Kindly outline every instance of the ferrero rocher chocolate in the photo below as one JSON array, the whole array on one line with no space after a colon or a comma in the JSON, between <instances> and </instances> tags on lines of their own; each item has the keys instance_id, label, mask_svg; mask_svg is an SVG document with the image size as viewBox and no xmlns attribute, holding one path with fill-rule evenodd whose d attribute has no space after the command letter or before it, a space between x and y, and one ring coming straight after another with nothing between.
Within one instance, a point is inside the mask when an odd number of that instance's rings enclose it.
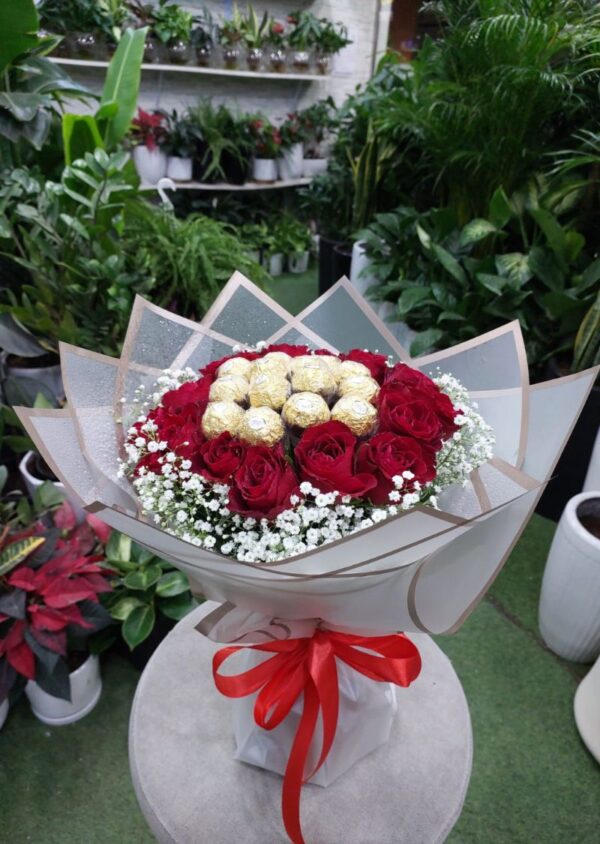
<instances>
[{"instance_id":1,"label":"ferrero rocher chocolate","mask_svg":"<svg viewBox=\"0 0 600 844\"><path fill-rule=\"evenodd\" d=\"M318 359L326 365L331 371L335 378L340 378L340 367L342 362L337 356L331 355L319 355Z\"/></svg>"},{"instance_id":2,"label":"ferrero rocher chocolate","mask_svg":"<svg viewBox=\"0 0 600 844\"><path fill-rule=\"evenodd\" d=\"M370 433L375 427L377 420L377 412L373 405L360 396L349 394L339 399L332 409L331 414L332 419L346 424L356 436L363 436Z\"/></svg>"},{"instance_id":3,"label":"ferrero rocher chocolate","mask_svg":"<svg viewBox=\"0 0 600 844\"><path fill-rule=\"evenodd\" d=\"M275 374L261 373L252 379L249 390L249 397L250 405L254 407L265 406L277 411L281 410L291 391L290 383L285 377Z\"/></svg>"},{"instance_id":4,"label":"ferrero rocher chocolate","mask_svg":"<svg viewBox=\"0 0 600 844\"><path fill-rule=\"evenodd\" d=\"M322 364L321 356L311 355L302 355L291 358L290 369L292 376L294 372L307 366L311 366L316 367Z\"/></svg>"},{"instance_id":5,"label":"ferrero rocher chocolate","mask_svg":"<svg viewBox=\"0 0 600 844\"><path fill-rule=\"evenodd\" d=\"M210 439L214 438L226 431L233 436L237 435L240 424L244 415L244 411L239 405L232 401L215 401L208 404L202 418L202 430L206 437Z\"/></svg>"},{"instance_id":6,"label":"ferrero rocher chocolate","mask_svg":"<svg viewBox=\"0 0 600 844\"><path fill-rule=\"evenodd\" d=\"M282 369L287 373L290 367L290 364L292 359L289 354L279 351L275 351L273 352L269 352L263 356L260 360L269 366L276 366Z\"/></svg>"},{"instance_id":7,"label":"ferrero rocher chocolate","mask_svg":"<svg viewBox=\"0 0 600 844\"><path fill-rule=\"evenodd\" d=\"M355 375L346 377L340 381L338 388L340 396L351 394L358 396L367 401L373 401L377 396L379 392L379 384L372 377L361 375Z\"/></svg>"},{"instance_id":8,"label":"ferrero rocher chocolate","mask_svg":"<svg viewBox=\"0 0 600 844\"><path fill-rule=\"evenodd\" d=\"M251 372L252 362L240 357L235 357L226 361L218 368L217 373L218 377L229 376L240 376L248 379Z\"/></svg>"},{"instance_id":9,"label":"ferrero rocher chocolate","mask_svg":"<svg viewBox=\"0 0 600 844\"><path fill-rule=\"evenodd\" d=\"M248 399L249 384L247 380L241 376L237 375L227 375L217 378L210 386L209 395L209 401L234 401L240 403L244 402Z\"/></svg>"},{"instance_id":10,"label":"ferrero rocher chocolate","mask_svg":"<svg viewBox=\"0 0 600 844\"><path fill-rule=\"evenodd\" d=\"M330 417L330 412L326 402L321 396L310 392L299 392L293 394L286 402L283 407L282 415L287 424L293 427L298 427L303 429L311 426L329 421Z\"/></svg>"},{"instance_id":11,"label":"ferrero rocher chocolate","mask_svg":"<svg viewBox=\"0 0 600 844\"><path fill-rule=\"evenodd\" d=\"M238 432L239 437L251 445L260 445L273 446L284 436L284 428L280 415L269 407L250 407L243 415Z\"/></svg>"},{"instance_id":12,"label":"ferrero rocher chocolate","mask_svg":"<svg viewBox=\"0 0 600 844\"><path fill-rule=\"evenodd\" d=\"M269 353L261 358L256 359L253 363L251 373L251 378L261 374L266 374L272 376L286 377L289 370L289 363L290 359L287 354L279 352Z\"/></svg>"},{"instance_id":13,"label":"ferrero rocher chocolate","mask_svg":"<svg viewBox=\"0 0 600 844\"><path fill-rule=\"evenodd\" d=\"M295 368L292 373L291 383L294 392L310 392L319 394L323 396L330 397L335 393L337 386L337 382L332 372L326 364L320 362L317 357L313 357L312 362Z\"/></svg>"},{"instance_id":14,"label":"ferrero rocher chocolate","mask_svg":"<svg viewBox=\"0 0 600 844\"><path fill-rule=\"evenodd\" d=\"M358 361L346 360L341 362L338 374L339 379L341 380L347 377L362 375L371 377L371 373L368 367Z\"/></svg>"}]
</instances>

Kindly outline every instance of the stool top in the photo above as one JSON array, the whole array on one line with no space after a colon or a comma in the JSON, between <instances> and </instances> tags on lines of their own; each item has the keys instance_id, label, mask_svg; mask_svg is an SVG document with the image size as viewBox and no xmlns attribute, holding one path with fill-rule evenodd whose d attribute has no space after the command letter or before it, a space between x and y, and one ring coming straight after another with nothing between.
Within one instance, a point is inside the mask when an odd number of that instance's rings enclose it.
<instances>
[{"instance_id":1,"label":"stool top","mask_svg":"<svg viewBox=\"0 0 600 844\"><path fill-rule=\"evenodd\" d=\"M281 818L281 776L232 759L234 747L230 699L222 697L212 685L211 655L220 647L192 629L216 605L209 601L180 622L157 649L140 679L130 717L129 749L131 770L138 801L156 839L163 844L284 844L287 840ZM460 814L470 778L472 755L472 737L469 713L463 690L449 660L427 635L410 634L422 654L423 668L420 677L407 689L397 689L399 709L389 742L371 753L327 788L308 784L303 787L301 801L302 828L307 844L429 844L444 841Z\"/></svg>"}]
</instances>

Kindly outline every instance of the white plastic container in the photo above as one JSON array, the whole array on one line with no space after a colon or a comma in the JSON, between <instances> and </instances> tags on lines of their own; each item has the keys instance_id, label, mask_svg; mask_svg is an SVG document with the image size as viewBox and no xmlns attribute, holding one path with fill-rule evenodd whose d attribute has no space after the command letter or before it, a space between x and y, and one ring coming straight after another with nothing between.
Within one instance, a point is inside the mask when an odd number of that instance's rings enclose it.
<instances>
[{"instance_id":1,"label":"white plastic container","mask_svg":"<svg viewBox=\"0 0 600 844\"><path fill-rule=\"evenodd\" d=\"M328 159L324 158L319 159L315 158L303 158L303 177L310 178L323 173L327 171Z\"/></svg>"},{"instance_id":2,"label":"white plastic container","mask_svg":"<svg viewBox=\"0 0 600 844\"><path fill-rule=\"evenodd\" d=\"M285 150L282 157L278 161L279 179L286 181L301 178L303 174L303 143L298 143Z\"/></svg>"},{"instance_id":3,"label":"white plastic container","mask_svg":"<svg viewBox=\"0 0 600 844\"><path fill-rule=\"evenodd\" d=\"M310 256L310 252L306 250L301 252L295 252L288 255L288 266L290 273L299 274L306 272L308 268Z\"/></svg>"},{"instance_id":4,"label":"white plastic container","mask_svg":"<svg viewBox=\"0 0 600 844\"><path fill-rule=\"evenodd\" d=\"M37 477L30 472L31 461L34 456L34 451L29 451L24 455L19 464L19 470L29 495L32 496L37 488L41 486L45 481ZM70 497L61 481L53 481L54 485L63 492L73 508L78 523L83 522L86 514L78 502Z\"/></svg>"},{"instance_id":5,"label":"white plastic container","mask_svg":"<svg viewBox=\"0 0 600 844\"><path fill-rule=\"evenodd\" d=\"M99 659L97 655L90 655L80 667L70 674L71 696L71 702L57 698L42 690L35 681L28 681L25 690L33 712L40 721L49 725L58 726L76 722L86 716L96 705L100 697L102 689L102 683L100 674Z\"/></svg>"},{"instance_id":6,"label":"white plastic container","mask_svg":"<svg viewBox=\"0 0 600 844\"><path fill-rule=\"evenodd\" d=\"M258 182L267 183L272 183L277 181L277 164L275 159L267 159L255 158L253 161L253 179Z\"/></svg>"},{"instance_id":7,"label":"white plastic container","mask_svg":"<svg viewBox=\"0 0 600 844\"><path fill-rule=\"evenodd\" d=\"M539 611L539 623L541 635L548 646L556 653L566 659L578 662L592 662L600 653L600 540L582 525L581 518L587 515L600 516L600 491L575 495L567 504L557 528L546 565L541 591Z\"/></svg>"},{"instance_id":8,"label":"white plastic container","mask_svg":"<svg viewBox=\"0 0 600 844\"><path fill-rule=\"evenodd\" d=\"M192 180L192 167L193 165L192 158L188 157L169 156L167 164L167 177L172 179L177 182L188 182Z\"/></svg>"},{"instance_id":9,"label":"white plastic container","mask_svg":"<svg viewBox=\"0 0 600 844\"><path fill-rule=\"evenodd\" d=\"M151 150L144 145L138 145L133 150L133 159L139 176L142 182L146 184L154 185L162 178L166 176L168 163L166 154L157 148Z\"/></svg>"},{"instance_id":10,"label":"white plastic container","mask_svg":"<svg viewBox=\"0 0 600 844\"><path fill-rule=\"evenodd\" d=\"M276 253L268 257L268 270L269 274L273 277L277 277L282 275L283 271L284 255L281 253Z\"/></svg>"},{"instance_id":11,"label":"white plastic container","mask_svg":"<svg viewBox=\"0 0 600 844\"><path fill-rule=\"evenodd\" d=\"M8 698L5 698L0 704L0 729L2 729L7 717L9 710L9 705Z\"/></svg>"}]
</instances>

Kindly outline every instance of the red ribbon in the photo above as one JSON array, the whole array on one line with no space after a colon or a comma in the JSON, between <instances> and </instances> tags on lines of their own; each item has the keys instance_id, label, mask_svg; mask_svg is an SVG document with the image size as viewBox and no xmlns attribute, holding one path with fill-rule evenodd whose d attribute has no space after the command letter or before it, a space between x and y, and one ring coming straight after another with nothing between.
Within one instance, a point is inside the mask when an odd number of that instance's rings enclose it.
<instances>
[{"instance_id":1,"label":"red ribbon","mask_svg":"<svg viewBox=\"0 0 600 844\"><path fill-rule=\"evenodd\" d=\"M282 795L282 811L285 828L293 844L305 844L300 826L300 795L302 784L310 779L324 763L332 746L337 728L339 695L336 658L374 681L389 682L405 687L415 680L421 670L421 658L415 645L402 634L368 637L316 629L312 637L292 639L248 646L252 649L275 654L256 667L237 675L225 676L218 673L220 667L230 656L245 648L237 646L223 648L213 656L213 675L217 690L229 697L243 697L259 691L254 708L255 723L265 729L272 730L286 718L300 694L304 693L303 709L284 775ZM322 715L323 735L321 754L314 770L305 776L305 765L320 711Z\"/></svg>"}]
</instances>

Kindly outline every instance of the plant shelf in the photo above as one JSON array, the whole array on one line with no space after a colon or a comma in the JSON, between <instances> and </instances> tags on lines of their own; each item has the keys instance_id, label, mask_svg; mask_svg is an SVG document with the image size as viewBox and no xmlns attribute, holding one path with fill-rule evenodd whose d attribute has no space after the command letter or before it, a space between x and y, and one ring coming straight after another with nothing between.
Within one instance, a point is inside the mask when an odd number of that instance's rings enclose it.
<instances>
[{"instance_id":1,"label":"plant shelf","mask_svg":"<svg viewBox=\"0 0 600 844\"><path fill-rule=\"evenodd\" d=\"M262 183L250 181L240 185L222 182L209 183L190 181L192 182L175 182L176 190L224 191L252 191L278 189L296 187L308 185L311 181L311 177L307 177L269 183ZM142 184L140 186L140 190L146 191L151 190L158 190L158 185L154 184Z\"/></svg>"},{"instance_id":2,"label":"plant shelf","mask_svg":"<svg viewBox=\"0 0 600 844\"><path fill-rule=\"evenodd\" d=\"M306 82L323 81L331 78L332 74L279 73L263 71L236 70L214 67L202 67L191 65L177 65L157 63L145 63L141 65L143 71L169 72L199 74L237 78L248 78L286 81L302 81ZM91 60L57 57L51 57L51 61L65 66L105 68L110 64L107 60Z\"/></svg>"}]
</instances>

